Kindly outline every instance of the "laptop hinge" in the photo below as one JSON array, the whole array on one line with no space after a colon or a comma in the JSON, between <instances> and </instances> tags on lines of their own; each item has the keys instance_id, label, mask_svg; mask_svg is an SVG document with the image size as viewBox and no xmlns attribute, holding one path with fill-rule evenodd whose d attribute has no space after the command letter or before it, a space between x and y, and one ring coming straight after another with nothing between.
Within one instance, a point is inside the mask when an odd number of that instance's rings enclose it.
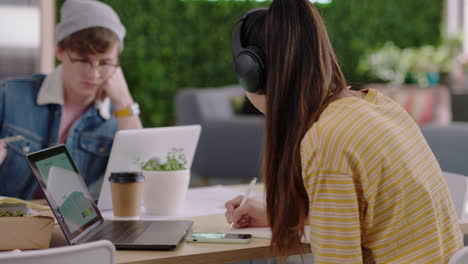
<instances>
[{"instance_id":1,"label":"laptop hinge","mask_svg":"<svg viewBox=\"0 0 468 264\"><path fill-rule=\"evenodd\" d=\"M87 228L88 229L76 237L71 242L70 240L71 244L80 244L88 242L90 238L94 236L97 232L103 228L105 221L99 221Z\"/></svg>"}]
</instances>

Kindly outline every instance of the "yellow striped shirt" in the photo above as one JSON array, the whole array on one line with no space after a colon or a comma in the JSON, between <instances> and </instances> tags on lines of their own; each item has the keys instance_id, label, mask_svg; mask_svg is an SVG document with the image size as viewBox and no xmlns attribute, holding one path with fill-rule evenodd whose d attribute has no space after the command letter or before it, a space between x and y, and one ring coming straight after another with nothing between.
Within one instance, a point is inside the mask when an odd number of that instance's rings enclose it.
<instances>
[{"instance_id":1,"label":"yellow striped shirt","mask_svg":"<svg viewBox=\"0 0 468 264\"><path fill-rule=\"evenodd\" d=\"M396 103L374 90L369 89L364 99L353 97L343 98L333 102L326 108L318 120L304 136L301 146L302 172L305 186L310 200L308 226L312 251L316 263L446 263L455 252L463 247L461 234L455 210L442 172L438 163L418 127L408 114Z\"/></svg>"}]
</instances>

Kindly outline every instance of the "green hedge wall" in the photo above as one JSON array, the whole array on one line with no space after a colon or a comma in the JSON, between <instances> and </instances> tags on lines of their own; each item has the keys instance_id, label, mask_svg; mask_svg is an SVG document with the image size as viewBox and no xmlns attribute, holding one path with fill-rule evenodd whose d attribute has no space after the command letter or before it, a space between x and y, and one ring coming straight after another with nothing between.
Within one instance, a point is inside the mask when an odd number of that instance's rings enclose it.
<instances>
[{"instance_id":1,"label":"green hedge wall","mask_svg":"<svg viewBox=\"0 0 468 264\"><path fill-rule=\"evenodd\" d=\"M259 6L267 6L271 2L220 0L216 1L202 0L103 0L116 10L127 29L125 48L121 56L122 66L134 99L139 102L142 109L142 118L145 126L159 126L175 124L174 100L177 90L186 87L215 87L236 82L231 62L230 39L232 27L237 19L247 10ZM364 53L381 46L385 41L392 40L400 47L415 46L423 44L437 44L440 40L440 29L442 0L395 0L391 1L377 0L334 0L331 4L317 5L323 16L344 71L351 84L358 86L369 78L356 72L359 57ZM59 8L64 0L58 0Z\"/></svg>"},{"instance_id":2,"label":"green hedge wall","mask_svg":"<svg viewBox=\"0 0 468 264\"><path fill-rule=\"evenodd\" d=\"M441 27L443 4L443 0L394 0L390 1L380 0L334 0L332 4L320 10L326 24L332 42L345 74L350 84L358 87L364 83L369 82L369 76L357 73L357 65L361 56L370 51L383 46L386 41L392 41L400 48L420 46L426 44L434 45L441 43Z\"/></svg>"}]
</instances>

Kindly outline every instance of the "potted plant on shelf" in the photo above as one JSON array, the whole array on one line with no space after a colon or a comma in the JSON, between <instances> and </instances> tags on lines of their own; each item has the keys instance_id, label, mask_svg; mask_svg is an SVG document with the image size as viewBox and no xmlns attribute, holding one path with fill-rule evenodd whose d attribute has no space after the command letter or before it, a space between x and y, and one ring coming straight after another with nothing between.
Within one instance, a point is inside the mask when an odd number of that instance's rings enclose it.
<instances>
[{"instance_id":1,"label":"potted plant on shelf","mask_svg":"<svg viewBox=\"0 0 468 264\"><path fill-rule=\"evenodd\" d=\"M391 84L398 85L404 83L407 74L410 67L413 53L409 49L404 52L393 43L391 42L386 42L383 47L368 54L361 58L358 66L358 70L363 73L369 72L371 74L382 80Z\"/></svg>"},{"instance_id":2,"label":"potted plant on shelf","mask_svg":"<svg viewBox=\"0 0 468 264\"><path fill-rule=\"evenodd\" d=\"M135 161L145 177L145 184L143 196L143 201L146 215L163 216L178 215L183 211L190 178L190 170L186 167L187 161L182 148L174 148L167 153L165 162L161 162L161 157L154 157L144 161Z\"/></svg>"},{"instance_id":3,"label":"potted plant on shelf","mask_svg":"<svg viewBox=\"0 0 468 264\"><path fill-rule=\"evenodd\" d=\"M415 84L421 87L427 87L439 84L441 82L447 83L446 79L447 73L451 71L459 48L458 39L452 39L446 38L440 46L425 45L415 48L405 48L401 49L391 42L387 42L383 47L372 52L361 58L358 68L361 73L367 72L392 85L411 84Z\"/></svg>"}]
</instances>

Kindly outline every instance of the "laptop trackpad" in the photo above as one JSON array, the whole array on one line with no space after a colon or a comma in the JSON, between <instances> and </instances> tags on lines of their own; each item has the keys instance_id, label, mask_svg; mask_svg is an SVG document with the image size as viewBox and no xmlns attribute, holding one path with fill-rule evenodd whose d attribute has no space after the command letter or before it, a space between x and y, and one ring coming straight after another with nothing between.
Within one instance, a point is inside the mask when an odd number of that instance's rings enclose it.
<instances>
[{"instance_id":1,"label":"laptop trackpad","mask_svg":"<svg viewBox=\"0 0 468 264\"><path fill-rule=\"evenodd\" d=\"M180 241L186 233L190 227L192 223L188 221L159 221L155 222L152 222L150 226L135 240L134 239L133 244L150 245L161 245L176 246Z\"/></svg>"}]
</instances>

